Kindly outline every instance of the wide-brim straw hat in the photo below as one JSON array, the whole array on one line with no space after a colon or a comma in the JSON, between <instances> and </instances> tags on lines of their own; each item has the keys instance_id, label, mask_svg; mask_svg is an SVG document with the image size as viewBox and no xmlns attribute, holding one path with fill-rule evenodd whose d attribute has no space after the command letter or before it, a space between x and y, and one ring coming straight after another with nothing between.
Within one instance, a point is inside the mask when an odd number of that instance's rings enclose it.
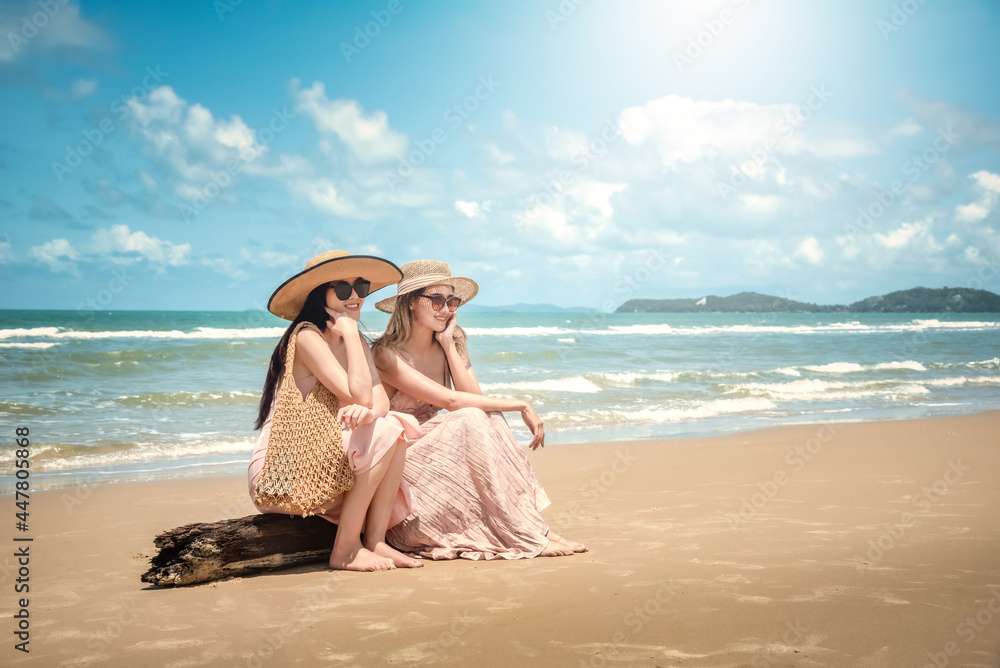
<instances>
[{"instance_id":1,"label":"wide-brim straw hat","mask_svg":"<svg viewBox=\"0 0 1000 668\"><path fill-rule=\"evenodd\" d=\"M403 278L397 285L397 295L380 301L375 304L378 310L388 313L394 312L397 300L399 296L430 286L440 284L446 284L452 287L455 295L461 299L463 304L468 303L478 292L478 284L470 278L459 276L453 276L447 263L433 260L417 260L402 265Z\"/></svg>"},{"instance_id":2,"label":"wide-brim straw hat","mask_svg":"<svg viewBox=\"0 0 1000 668\"><path fill-rule=\"evenodd\" d=\"M267 307L270 312L286 320L294 320L301 311L310 292L322 284L353 277L361 277L371 282L370 293L398 282L403 275L399 267L386 259L365 255L352 255L342 250L332 250L320 254L307 261L304 270L288 279L274 291L269 300Z\"/></svg>"}]
</instances>

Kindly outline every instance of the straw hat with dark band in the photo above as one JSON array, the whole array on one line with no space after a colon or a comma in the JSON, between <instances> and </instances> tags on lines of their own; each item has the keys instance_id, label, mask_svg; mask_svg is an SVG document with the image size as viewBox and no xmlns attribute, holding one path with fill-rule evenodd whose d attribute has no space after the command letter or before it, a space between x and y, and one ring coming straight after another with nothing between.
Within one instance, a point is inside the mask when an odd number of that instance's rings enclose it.
<instances>
[{"instance_id":1,"label":"straw hat with dark band","mask_svg":"<svg viewBox=\"0 0 1000 668\"><path fill-rule=\"evenodd\" d=\"M303 271L290 278L277 288L268 301L268 310L279 317L289 320L294 320L302 309L310 292L322 284L353 277L363 278L371 282L371 292L396 283L403 277L399 267L387 260L368 255L352 255L342 250L332 250L313 257L306 263Z\"/></svg>"},{"instance_id":2,"label":"straw hat with dark band","mask_svg":"<svg viewBox=\"0 0 1000 668\"><path fill-rule=\"evenodd\" d=\"M375 306L379 310L390 314L394 311L398 296L430 286L440 284L446 284L452 287L455 295L461 299L463 304L469 302L478 292L478 284L470 278L458 276L452 276L448 264L444 262L431 260L417 260L402 265L403 279L397 284L397 295L377 302Z\"/></svg>"}]
</instances>

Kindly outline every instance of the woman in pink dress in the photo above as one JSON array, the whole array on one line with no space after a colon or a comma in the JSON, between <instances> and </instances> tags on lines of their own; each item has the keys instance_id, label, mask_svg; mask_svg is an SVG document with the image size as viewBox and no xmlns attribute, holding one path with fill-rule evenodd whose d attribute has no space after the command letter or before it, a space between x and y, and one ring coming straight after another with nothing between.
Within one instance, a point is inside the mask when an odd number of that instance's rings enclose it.
<instances>
[{"instance_id":1,"label":"woman in pink dress","mask_svg":"<svg viewBox=\"0 0 1000 668\"><path fill-rule=\"evenodd\" d=\"M290 337L300 321L310 323L297 332L292 375L303 399L323 386L341 401L337 418L343 425L343 443L356 480L354 486L322 506L316 514L339 526L328 564L335 569L373 571L420 566L420 562L393 549L384 541L387 527L404 519L412 511L408 488L401 478L407 442L421 435L416 421L411 416L389 413L389 401L382 386L368 346L357 326L363 301L370 292L398 282L402 272L391 262L368 256L352 256L343 251L332 251L313 257L302 271L278 287L267 304L270 312L292 322L273 351L255 426L261 433L247 473L251 499L264 465L277 392L283 374ZM261 512L288 512L279 508L261 507Z\"/></svg>"},{"instance_id":2,"label":"woman in pink dress","mask_svg":"<svg viewBox=\"0 0 1000 668\"><path fill-rule=\"evenodd\" d=\"M483 396L467 354L465 333L457 325L457 308L474 297L479 287L469 278L452 276L447 263L425 260L405 263L396 296L377 302L377 309L392 314L384 335L373 343L374 358L393 411L411 414L420 422L423 436L409 447L403 474L413 496L414 510L404 521L389 528L387 540L401 551L430 559L509 559L566 555L587 550L582 544L568 541L550 531L540 513L550 503L523 451L515 440L501 412L517 410L533 435L529 448L544 447L544 425L527 401Z\"/></svg>"}]
</instances>

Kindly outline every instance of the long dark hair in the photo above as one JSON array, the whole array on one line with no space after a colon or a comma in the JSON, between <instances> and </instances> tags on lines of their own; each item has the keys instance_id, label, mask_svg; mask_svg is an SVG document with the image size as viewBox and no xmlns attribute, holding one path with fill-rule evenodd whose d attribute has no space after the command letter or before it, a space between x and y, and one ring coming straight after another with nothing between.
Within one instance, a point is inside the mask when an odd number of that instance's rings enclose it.
<instances>
[{"instance_id":1,"label":"long dark hair","mask_svg":"<svg viewBox=\"0 0 1000 668\"><path fill-rule=\"evenodd\" d=\"M317 326L321 332L326 330L326 324L330 317L326 309L326 296L329 284L325 283L312 290L308 296L302 309L286 330L280 340L272 354L259 406L258 416L254 426L255 431L261 429L269 414L277 389L285 370L285 358L290 338L293 331L298 324L304 321L309 322Z\"/></svg>"}]
</instances>

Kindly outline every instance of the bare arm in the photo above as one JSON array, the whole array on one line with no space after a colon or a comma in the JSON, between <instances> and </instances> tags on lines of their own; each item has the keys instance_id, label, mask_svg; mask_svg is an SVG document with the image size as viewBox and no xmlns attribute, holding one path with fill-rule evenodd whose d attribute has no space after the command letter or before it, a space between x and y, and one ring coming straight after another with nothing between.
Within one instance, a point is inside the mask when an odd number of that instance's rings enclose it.
<instances>
[{"instance_id":1,"label":"bare arm","mask_svg":"<svg viewBox=\"0 0 1000 668\"><path fill-rule=\"evenodd\" d=\"M335 333L343 336L347 357L347 369L345 370L331 350L326 339L315 330L302 329L297 336L297 353L296 364L300 362L316 376L317 380L338 397L342 405L357 404L372 408L372 380L365 351L366 347L357 332L356 323L347 316L338 319L335 329L339 327L340 331ZM353 337L350 332L352 324L354 332Z\"/></svg>"},{"instance_id":2,"label":"bare arm","mask_svg":"<svg viewBox=\"0 0 1000 668\"><path fill-rule=\"evenodd\" d=\"M365 340L364 343L364 350L372 382L372 411L376 417L383 417L389 412L389 400L386 392L383 386L379 372L376 367L371 351Z\"/></svg>"},{"instance_id":3,"label":"bare arm","mask_svg":"<svg viewBox=\"0 0 1000 668\"><path fill-rule=\"evenodd\" d=\"M467 354L460 352L458 348L458 339L464 338L464 334L455 331L456 325L456 314L453 313L446 329L437 335L438 342L443 348L451 373L452 380L456 390L481 395L482 391L472 368Z\"/></svg>"},{"instance_id":4,"label":"bare arm","mask_svg":"<svg viewBox=\"0 0 1000 668\"><path fill-rule=\"evenodd\" d=\"M530 404L521 400L490 397L475 393L454 390L444 387L413 368L404 361L393 351L380 346L376 352L375 361L379 372L386 383L411 396L427 403L453 411L465 407L478 408L484 411L516 411L521 413L522 418L533 434L533 440L529 446L532 450L544 445L544 427L541 420Z\"/></svg>"}]
</instances>

